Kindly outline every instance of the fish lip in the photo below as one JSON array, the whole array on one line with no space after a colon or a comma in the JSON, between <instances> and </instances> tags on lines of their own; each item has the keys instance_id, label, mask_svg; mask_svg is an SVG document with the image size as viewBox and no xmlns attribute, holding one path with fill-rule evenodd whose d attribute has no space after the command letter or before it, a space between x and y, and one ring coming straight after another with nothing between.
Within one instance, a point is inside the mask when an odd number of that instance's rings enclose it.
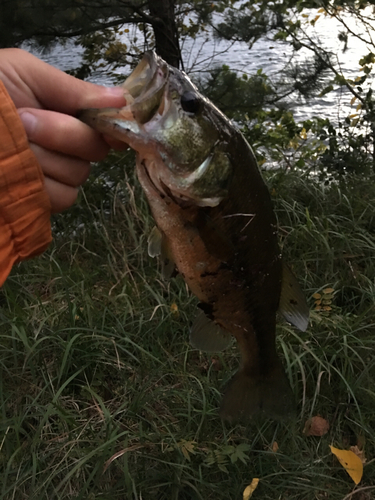
<instances>
[{"instance_id":1,"label":"fish lip","mask_svg":"<svg viewBox=\"0 0 375 500\"><path fill-rule=\"evenodd\" d=\"M134 100L129 104L135 120L141 124L145 124L155 116L158 111L161 115L165 106L166 94L166 90L168 86L169 73L170 73L168 64L153 51L147 51L136 67L122 85L126 93L131 96Z\"/></svg>"},{"instance_id":2,"label":"fish lip","mask_svg":"<svg viewBox=\"0 0 375 500\"><path fill-rule=\"evenodd\" d=\"M121 86L134 98L137 98L144 90L145 86L147 86L151 80L155 73L158 67L158 57L154 51L147 51L132 72Z\"/></svg>"}]
</instances>

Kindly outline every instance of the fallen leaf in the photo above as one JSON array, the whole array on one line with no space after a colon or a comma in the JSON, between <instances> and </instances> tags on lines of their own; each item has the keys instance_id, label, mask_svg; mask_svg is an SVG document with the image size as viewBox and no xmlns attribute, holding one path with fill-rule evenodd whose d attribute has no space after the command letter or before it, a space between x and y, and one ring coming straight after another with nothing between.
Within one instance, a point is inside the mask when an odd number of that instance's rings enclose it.
<instances>
[{"instance_id":1,"label":"fallen leaf","mask_svg":"<svg viewBox=\"0 0 375 500\"><path fill-rule=\"evenodd\" d=\"M328 421L320 416L314 416L306 421L305 426L303 432L306 436L321 436L325 435L328 431L330 426Z\"/></svg>"},{"instance_id":2,"label":"fallen leaf","mask_svg":"<svg viewBox=\"0 0 375 500\"><path fill-rule=\"evenodd\" d=\"M246 487L243 493L243 500L249 500L257 487L259 482L259 478L254 478L251 483L251 484Z\"/></svg>"},{"instance_id":3,"label":"fallen leaf","mask_svg":"<svg viewBox=\"0 0 375 500\"><path fill-rule=\"evenodd\" d=\"M361 480L363 473L363 464L359 457L354 453L350 450L341 450L334 447L330 446L331 451L338 459L340 463L345 469L357 486Z\"/></svg>"},{"instance_id":4,"label":"fallen leaf","mask_svg":"<svg viewBox=\"0 0 375 500\"><path fill-rule=\"evenodd\" d=\"M272 444L271 451L272 449L272 452L276 453L278 451L279 447L277 442L275 440Z\"/></svg>"}]
</instances>

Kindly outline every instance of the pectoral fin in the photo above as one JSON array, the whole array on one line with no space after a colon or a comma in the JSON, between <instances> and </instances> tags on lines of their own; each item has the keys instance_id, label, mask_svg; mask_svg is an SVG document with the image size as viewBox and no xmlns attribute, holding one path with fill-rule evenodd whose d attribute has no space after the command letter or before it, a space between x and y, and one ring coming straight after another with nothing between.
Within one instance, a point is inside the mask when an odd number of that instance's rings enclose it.
<instances>
[{"instance_id":1,"label":"pectoral fin","mask_svg":"<svg viewBox=\"0 0 375 500\"><path fill-rule=\"evenodd\" d=\"M306 330L308 326L309 316L309 309L304 295L296 278L287 265L283 262L282 286L279 307L279 312L283 315L286 320L302 331Z\"/></svg>"},{"instance_id":2,"label":"pectoral fin","mask_svg":"<svg viewBox=\"0 0 375 500\"><path fill-rule=\"evenodd\" d=\"M168 246L166 239L162 232L155 226L152 230L148 238L148 252L149 256L154 257L159 257L161 265L161 273L164 279L170 279L175 271L175 264L170 252Z\"/></svg>"},{"instance_id":3,"label":"pectoral fin","mask_svg":"<svg viewBox=\"0 0 375 500\"><path fill-rule=\"evenodd\" d=\"M160 256L162 251L162 234L160 230L159 230L157 226L154 226L154 227L151 231L148 238L148 252L149 256L153 258L157 256Z\"/></svg>"},{"instance_id":4,"label":"pectoral fin","mask_svg":"<svg viewBox=\"0 0 375 500\"><path fill-rule=\"evenodd\" d=\"M232 335L228 332L224 330L207 317L204 312L200 311L194 321L190 333L190 344L195 348L207 352L216 352L221 351L228 347L232 341Z\"/></svg>"}]
</instances>

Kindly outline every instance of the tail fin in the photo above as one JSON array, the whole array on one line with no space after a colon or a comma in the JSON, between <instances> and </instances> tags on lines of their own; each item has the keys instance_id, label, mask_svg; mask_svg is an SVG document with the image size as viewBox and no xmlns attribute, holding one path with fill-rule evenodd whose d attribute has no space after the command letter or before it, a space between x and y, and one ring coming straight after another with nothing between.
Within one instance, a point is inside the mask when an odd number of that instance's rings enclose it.
<instances>
[{"instance_id":1,"label":"tail fin","mask_svg":"<svg viewBox=\"0 0 375 500\"><path fill-rule=\"evenodd\" d=\"M250 375L243 369L236 373L229 383L223 398L220 410L220 416L225 420L233 421L244 420L257 415L262 414L266 417L277 419L281 419L290 417L294 414L295 408L294 398L290 386L283 368L280 361L273 370L266 375L255 377Z\"/></svg>"}]
</instances>

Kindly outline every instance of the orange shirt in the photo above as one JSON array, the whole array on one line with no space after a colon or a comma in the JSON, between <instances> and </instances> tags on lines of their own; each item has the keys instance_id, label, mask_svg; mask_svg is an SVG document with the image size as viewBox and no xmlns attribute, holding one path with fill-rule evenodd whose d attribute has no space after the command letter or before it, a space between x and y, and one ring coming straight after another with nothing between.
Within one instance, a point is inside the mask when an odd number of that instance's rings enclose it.
<instances>
[{"instance_id":1,"label":"orange shirt","mask_svg":"<svg viewBox=\"0 0 375 500\"><path fill-rule=\"evenodd\" d=\"M24 128L14 105L0 80L0 287L4 282L11 269L13 264L41 253L47 248L51 241L51 230L50 221L51 209L49 199L44 184L42 170L30 148Z\"/></svg>"}]
</instances>

